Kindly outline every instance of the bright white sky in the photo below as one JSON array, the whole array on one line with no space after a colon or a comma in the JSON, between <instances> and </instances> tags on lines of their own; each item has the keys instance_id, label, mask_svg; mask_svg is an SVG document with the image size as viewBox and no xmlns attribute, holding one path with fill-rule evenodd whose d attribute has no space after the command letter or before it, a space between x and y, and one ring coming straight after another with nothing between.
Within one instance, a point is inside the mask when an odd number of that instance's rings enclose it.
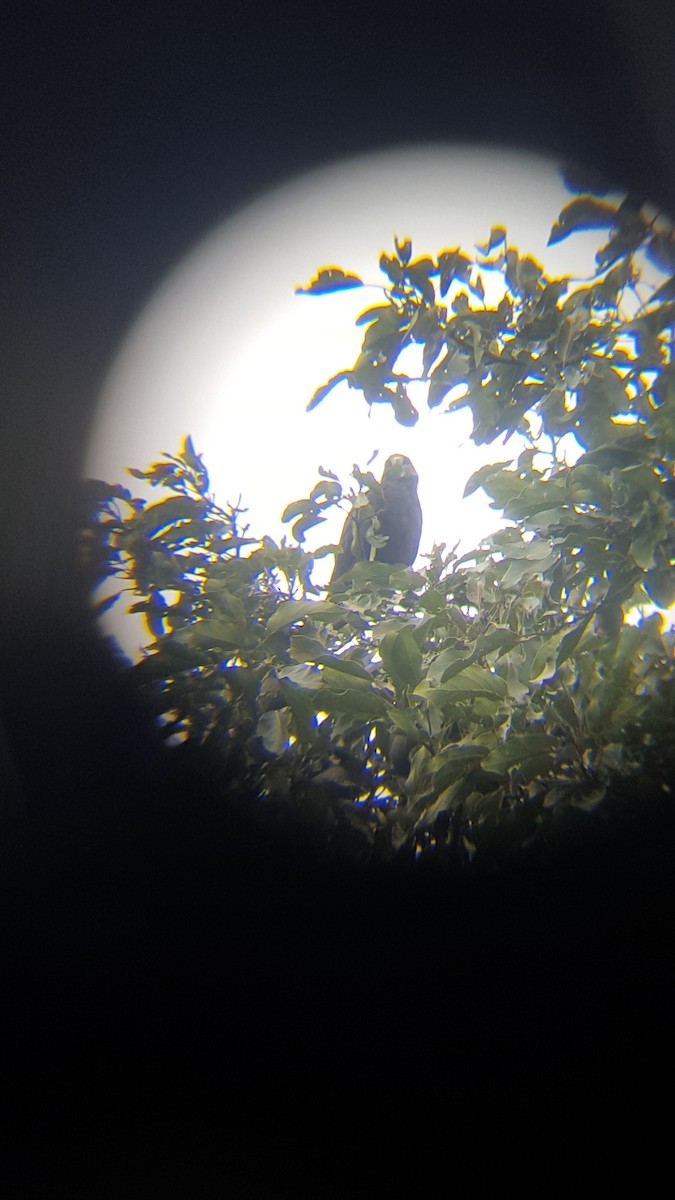
<instances>
[{"instance_id":1,"label":"bright white sky","mask_svg":"<svg viewBox=\"0 0 675 1200\"><path fill-rule=\"evenodd\" d=\"M499 523L482 492L462 501L466 480L481 463L511 456L501 443L475 449L469 438L471 422L467 411L446 417L419 404L420 418L414 430L396 425L390 406L374 406L370 416L362 395L341 383L313 413L304 411L314 389L339 370L354 364L364 331L353 324L358 313L383 299L372 287L318 297L294 295L296 285L306 285L322 266L337 265L371 283L385 282L377 264L382 249L392 252L394 236L412 238L414 258L460 245L469 256L494 225L506 225L509 243L538 258L551 274L590 275L600 230L575 236L549 249L546 244L552 223L569 197L555 163L498 149L435 146L400 149L341 162L303 176L260 198L213 232L162 282L123 342L105 384L83 469L85 475L137 487L124 468L145 467L164 452L175 453L188 432L208 469L216 499L223 505L242 496L252 535L291 536L279 517L288 502L309 494L320 465L337 473L346 486L355 461L362 469L377 449L372 469L378 476L389 453L405 452L417 467L424 518L421 554L440 541L468 550ZM138 618L111 617L106 624L132 656L148 640ZM332 520L309 532L308 549L338 539L343 515L336 511ZM332 568L332 558L317 564L316 581L323 582Z\"/></svg>"}]
</instances>

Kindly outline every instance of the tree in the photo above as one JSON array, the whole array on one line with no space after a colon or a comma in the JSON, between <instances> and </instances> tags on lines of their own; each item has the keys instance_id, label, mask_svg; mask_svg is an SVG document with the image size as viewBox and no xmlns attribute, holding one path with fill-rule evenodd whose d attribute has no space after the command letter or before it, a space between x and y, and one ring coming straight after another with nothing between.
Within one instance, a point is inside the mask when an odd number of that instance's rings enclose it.
<instances>
[{"instance_id":1,"label":"tree","mask_svg":"<svg viewBox=\"0 0 675 1200\"><path fill-rule=\"evenodd\" d=\"M140 662L130 667L170 741L208 746L223 767L223 798L245 786L259 815L282 810L323 844L365 858L452 858L457 861L546 842L575 817L587 820L640 782L667 792L675 745L674 636L659 612L675 602L675 362L675 235L668 221L632 195L623 199L569 171L566 183L576 194L556 218L551 243L589 227L608 230L591 279L549 278L540 264L508 244L506 231L497 225L472 258L459 247L414 260L410 241L396 241L394 254L382 254L383 302L358 317L366 332L358 360L315 391L310 411L344 381L370 404L387 403L403 427L417 420L399 356L417 345L429 407L443 413L468 405L477 444L519 432L528 443L516 460L485 465L468 480L465 495L482 486L495 509L511 522L460 559L444 545L434 547L422 570L380 561L358 561L322 594L311 578L315 558L339 550L334 544L310 553L303 548L306 533L345 498L356 512L376 480L355 467L357 490L347 494L335 474L324 469L310 495L285 507L295 544L248 536L237 507L219 508L210 494L207 473L188 436L180 452L132 475L170 494L150 505L119 485L90 481L91 518L87 532L93 583L112 576L131 587L153 640ZM301 291L314 293L362 285L359 278L331 266ZM645 281L647 260L669 277L657 287Z\"/></svg>"}]
</instances>

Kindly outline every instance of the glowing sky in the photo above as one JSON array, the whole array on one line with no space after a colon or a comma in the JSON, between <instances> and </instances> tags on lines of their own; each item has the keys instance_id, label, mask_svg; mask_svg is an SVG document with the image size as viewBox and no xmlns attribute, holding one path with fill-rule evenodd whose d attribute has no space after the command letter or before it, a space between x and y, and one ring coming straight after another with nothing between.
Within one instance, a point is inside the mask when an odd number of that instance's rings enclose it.
<instances>
[{"instance_id":1,"label":"glowing sky","mask_svg":"<svg viewBox=\"0 0 675 1200\"><path fill-rule=\"evenodd\" d=\"M418 426L407 430L396 424L390 406L374 406L370 415L361 394L341 383L313 413L305 413L308 398L331 374L355 362L363 332L353 324L358 313L383 298L371 288L315 297L294 295L295 286L307 284L321 266L338 265L375 285L385 281L377 266L381 250L392 251L394 236L412 238L414 257L459 245L470 255L494 224L507 226L509 243L539 259L551 274L591 274L598 231L576 236L549 249L546 244L552 223L569 198L556 163L499 149L433 146L397 150L332 164L265 195L218 228L175 268L152 296L121 347L104 385L83 474L129 485L128 466L145 467L165 451L176 453L186 432L204 458L217 501L223 505L242 496L252 534L278 538L290 532L279 520L286 503L309 494L320 465L336 472L346 484L355 461L363 468L378 450L372 469L378 474L389 453L406 452L418 469L424 518L421 554L440 541L468 550L498 523L482 491L462 502L465 481L482 462L510 457L501 443L475 449L469 438L471 422L466 410L450 417L426 410L422 391ZM308 548L337 539L343 515L335 511L333 519L308 534ZM147 639L137 619L133 636L114 620L108 624L130 652ZM333 562L325 559L316 577L321 583Z\"/></svg>"}]
</instances>

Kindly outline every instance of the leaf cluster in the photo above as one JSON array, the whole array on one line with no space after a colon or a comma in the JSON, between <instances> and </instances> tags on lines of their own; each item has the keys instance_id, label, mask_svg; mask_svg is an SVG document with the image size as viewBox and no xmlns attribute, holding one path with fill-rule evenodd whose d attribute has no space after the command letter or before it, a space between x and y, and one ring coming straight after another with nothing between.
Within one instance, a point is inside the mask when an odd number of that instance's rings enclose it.
<instances>
[{"instance_id":1,"label":"leaf cluster","mask_svg":"<svg viewBox=\"0 0 675 1200\"><path fill-rule=\"evenodd\" d=\"M612 579L589 580L559 530L530 538L525 527L500 530L468 560L436 547L423 571L362 561L321 600L301 585L311 577L312 556L263 538L245 558L237 552L234 514L221 514L204 494L186 497L148 531L146 506L130 499L126 517L101 520L101 535L115 546L109 560L143 596L131 609L145 612L155 640L132 671L168 738L206 744L222 762L224 795L245 785L265 807L281 806L312 827L322 843L365 857L446 856L464 861L499 837L512 847L549 833L561 811L595 808L617 774L638 777L645 764L672 745L675 723L672 699L673 635L662 631L659 616L607 633ZM140 578L132 553L139 522L148 541L164 536L159 554L176 600L156 613L157 588ZM521 506L542 486L535 477L519 478Z\"/></svg>"},{"instance_id":2,"label":"leaf cluster","mask_svg":"<svg viewBox=\"0 0 675 1200\"><path fill-rule=\"evenodd\" d=\"M386 278L382 303L365 309L356 320L365 330L361 350L353 366L339 371L317 389L306 406L312 411L342 381L362 393L367 404L390 403L396 420L405 427L415 424L419 415L408 392L410 383L426 382L428 408L449 412L469 406L473 419L473 440L480 445L517 431L529 437L534 417L554 439L572 433L587 450L600 434L612 436L611 418L617 409L643 421L673 381L671 371L656 389L650 376L671 361L664 345L671 339L675 315L675 274L647 294L629 320L622 308L627 296L637 296L642 275L641 258L668 272L675 270L675 236L671 224L630 195L614 204L585 194L566 204L552 228L550 243L558 242L577 231L606 226L610 237L596 255L597 272L587 281L548 277L539 261L508 244L506 229L496 225L472 258L456 246L434 257L413 258L411 242L395 240L394 254L381 254L380 267ZM399 368L401 355L413 344L419 347L422 373L414 378ZM335 280L321 291L344 288L343 276L358 286L357 278L331 268ZM500 295L495 303L486 302L488 291Z\"/></svg>"},{"instance_id":3,"label":"leaf cluster","mask_svg":"<svg viewBox=\"0 0 675 1200\"><path fill-rule=\"evenodd\" d=\"M552 837L570 812L592 813L620 783L650 775L668 788L675 742L674 638L658 611L675 603L675 395L673 279L641 296L641 254L671 271L672 231L632 198L608 202L597 184L564 207L552 229L553 242L583 228L609 229L591 280L550 279L539 263L508 245L506 231L497 225L471 258L458 247L415 260L409 240L379 260L387 279L384 303L363 312L364 346L353 368L339 374L370 403L388 402L403 425L416 419L397 360L407 344L419 345L430 408L447 412L468 404L478 444L519 430L528 441L517 459L483 466L468 480L465 495L481 487L508 524L463 558L435 546L420 570L362 561L322 594L311 578L315 558L336 548L305 552L304 535L345 498L355 507L375 479L354 467L358 490L346 491L334 472L320 468L316 487L283 511L297 545L250 536L240 507L219 508L209 493L208 474L188 437L178 454L132 474L164 495L151 504L118 485L89 481L91 515L84 537L92 579L133 593L131 610L144 615L152 642L132 671L169 740L209 745L223 765L223 793L245 787L262 809L281 807L312 828L321 843L367 858L450 858L463 863L495 846L511 849ZM362 285L359 279L331 266L318 274L310 293ZM500 282L501 297L488 305L488 275ZM580 456L570 463L563 450L571 433ZM314 393L312 407L332 389L338 376Z\"/></svg>"}]
</instances>

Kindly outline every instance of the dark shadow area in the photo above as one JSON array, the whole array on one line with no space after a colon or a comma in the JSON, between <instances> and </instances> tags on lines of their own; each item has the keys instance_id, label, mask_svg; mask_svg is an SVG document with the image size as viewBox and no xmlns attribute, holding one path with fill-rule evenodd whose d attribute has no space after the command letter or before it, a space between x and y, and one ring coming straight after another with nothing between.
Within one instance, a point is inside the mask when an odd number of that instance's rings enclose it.
<instances>
[{"instance_id":1,"label":"dark shadow area","mask_svg":"<svg viewBox=\"0 0 675 1200\"><path fill-rule=\"evenodd\" d=\"M644 1120L654 1136L658 1104L672 1070L670 988L675 822L671 797L644 781L643 795L616 798L616 820L581 823L557 851L470 872L360 869L318 858L295 828L251 822L249 796L225 812L206 759L164 753L147 715L88 624L74 545L77 482L96 394L120 339L169 266L227 213L297 171L343 155L413 140L493 139L584 160L675 210L673 150L662 142L662 115L671 103L667 73L641 88L647 46L673 43L673 17L645 4L631 33L609 7L571 4L538 23L530 6L482 6L474 19L442 7L392 21L389 10L361 10L358 31L340 8L330 20L262 17L174 16L153 5L78 18L55 10L17 22L3 197L11 217L4 301L3 457L2 716L5 733L0 848L3 986L10 1010L3 1024L5 1096L23 1131L4 1159L13 1187L79 1181L91 1196L206 1195L224 1178L242 1195L279 1195L291 1174L325 1195L338 1179L347 1195L360 1145L380 1157L383 1176L401 1160L444 1159L451 1180L469 1155L478 1163L508 1130L515 1155L540 1153L546 1132L593 1142L596 1128Z\"/></svg>"}]
</instances>

